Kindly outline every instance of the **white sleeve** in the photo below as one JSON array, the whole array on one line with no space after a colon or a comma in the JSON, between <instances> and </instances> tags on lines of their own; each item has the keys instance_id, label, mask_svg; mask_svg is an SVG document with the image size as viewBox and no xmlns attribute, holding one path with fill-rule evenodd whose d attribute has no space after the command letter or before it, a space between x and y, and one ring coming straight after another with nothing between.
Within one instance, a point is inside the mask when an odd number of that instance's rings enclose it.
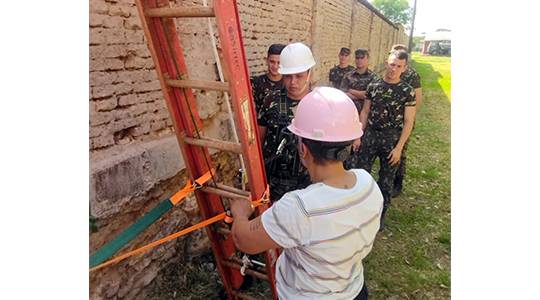
<instances>
[{"instance_id":1,"label":"white sleeve","mask_svg":"<svg viewBox=\"0 0 540 300\"><path fill-rule=\"evenodd\" d=\"M268 209L263 213L261 218L264 229L272 239L275 242L283 248L291 248L307 244L310 240L311 236L311 227L309 219L302 211L298 202L301 200L291 193L286 193L280 200L276 202Z\"/></svg>"}]
</instances>

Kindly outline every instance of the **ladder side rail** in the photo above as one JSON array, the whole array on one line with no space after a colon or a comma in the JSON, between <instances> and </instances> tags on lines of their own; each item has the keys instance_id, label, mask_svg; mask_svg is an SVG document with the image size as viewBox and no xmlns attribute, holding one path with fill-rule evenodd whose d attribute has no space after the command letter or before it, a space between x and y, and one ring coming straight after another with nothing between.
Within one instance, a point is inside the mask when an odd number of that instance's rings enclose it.
<instances>
[{"instance_id":1,"label":"ladder side rail","mask_svg":"<svg viewBox=\"0 0 540 300\"><path fill-rule=\"evenodd\" d=\"M229 76L229 83L232 101L236 115L237 128L245 128L248 130L239 132L241 138L243 150L245 154L244 158L247 170L248 180L252 193L252 198L255 199L262 196L266 190L267 184L260 140L257 127L255 107L253 103L251 87L248 74L247 63L244 46L242 40L242 34L236 2L235 0L214 0L214 5L216 20L223 51L223 55L228 66L227 70L235 76ZM279 254L279 249L271 249L265 252L266 266L268 276L270 280L270 286L272 290L273 299L277 300L277 294L275 272L275 263ZM268 208L268 204L258 206L257 212L259 216Z\"/></svg>"},{"instance_id":2,"label":"ladder side rail","mask_svg":"<svg viewBox=\"0 0 540 300\"><path fill-rule=\"evenodd\" d=\"M145 8L157 7L158 3L164 4L164 1L159 2L155 0L136 0L139 8L139 12L147 37L149 48L154 50L152 54L156 69L174 125L176 134L189 174L192 179L209 170L205 160L210 161L208 150L200 147L184 145L181 141L184 134L195 135L195 127L193 120L200 128L201 122L196 110L192 111L194 121L189 114L189 106L196 107L193 95L190 89L181 90L168 87L164 73L174 78L179 75L175 68L187 70L183 58L183 54L176 33L176 28L173 20L145 17L144 12ZM226 291L231 297L233 288L237 288L244 280L239 272L225 267L219 263L228 254L234 253L234 245L231 238L219 243L218 240L222 238L214 231L207 227L207 233L210 238L218 269L222 275L228 277L223 280ZM201 213L205 219L224 211L220 197L196 191L195 194ZM165 29L167 25L173 41L171 48L174 53L170 53L170 48L164 46L168 44ZM170 59L173 54L177 59L177 65ZM150 34L153 29L156 34Z\"/></svg>"}]
</instances>

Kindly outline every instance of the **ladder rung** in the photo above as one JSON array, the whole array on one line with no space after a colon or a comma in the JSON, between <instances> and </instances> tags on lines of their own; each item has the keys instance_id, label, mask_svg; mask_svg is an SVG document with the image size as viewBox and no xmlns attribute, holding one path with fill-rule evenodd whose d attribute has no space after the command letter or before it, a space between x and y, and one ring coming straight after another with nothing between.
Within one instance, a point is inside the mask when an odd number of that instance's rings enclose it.
<instances>
[{"instance_id":1,"label":"ladder rung","mask_svg":"<svg viewBox=\"0 0 540 300\"><path fill-rule=\"evenodd\" d=\"M145 15L148 17L216 17L214 12L213 7L200 7L194 6L192 7L171 7L153 8L145 10Z\"/></svg>"},{"instance_id":2,"label":"ladder rung","mask_svg":"<svg viewBox=\"0 0 540 300\"><path fill-rule=\"evenodd\" d=\"M219 140L206 137L196 138L188 137L184 137L184 142L188 144L193 145L213 148L225 151L228 151L240 154L242 153L242 149L240 144L236 143Z\"/></svg>"},{"instance_id":3,"label":"ladder rung","mask_svg":"<svg viewBox=\"0 0 540 300\"><path fill-rule=\"evenodd\" d=\"M250 199L250 197L228 191L213 187L209 186L205 186L200 189L203 191L209 193L215 194L223 197L232 198L242 198L248 200Z\"/></svg>"},{"instance_id":4,"label":"ladder rung","mask_svg":"<svg viewBox=\"0 0 540 300\"><path fill-rule=\"evenodd\" d=\"M166 81L169 86L181 88L192 88L197 89L212 90L228 92L229 91L229 87L227 82L214 81L200 80L176 80L170 79Z\"/></svg>"},{"instance_id":5,"label":"ladder rung","mask_svg":"<svg viewBox=\"0 0 540 300\"><path fill-rule=\"evenodd\" d=\"M269 280L267 275L263 273L246 268L245 270L245 274L264 280L268 281ZM226 260L222 260L223 265L224 265L231 268L241 269L241 265L237 263Z\"/></svg>"},{"instance_id":6,"label":"ladder rung","mask_svg":"<svg viewBox=\"0 0 540 300\"><path fill-rule=\"evenodd\" d=\"M235 296L239 299L252 300L258 300L258 299L252 296L239 292L235 290L232 291L232 292L234 296Z\"/></svg>"},{"instance_id":7,"label":"ladder rung","mask_svg":"<svg viewBox=\"0 0 540 300\"><path fill-rule=\"evenodd\" d=\"M237 194L244 195L248 197L251 195L248 191L246 191L229 186L221 183L217 183L216 186L221 189L228 191L230 191Z\"/></svg>"}]
</instances>

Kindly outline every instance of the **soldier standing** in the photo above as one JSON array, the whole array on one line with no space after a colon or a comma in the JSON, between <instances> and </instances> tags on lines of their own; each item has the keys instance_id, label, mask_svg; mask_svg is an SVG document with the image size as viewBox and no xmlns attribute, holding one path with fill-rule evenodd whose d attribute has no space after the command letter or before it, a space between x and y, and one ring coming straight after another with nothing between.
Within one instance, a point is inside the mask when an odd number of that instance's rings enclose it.
<instances>
[{"instance_id":1,"label":"soldier standing","mask_svg":"<svg viewBox=\"0 0 540 300\"><path fill-rule=\"evenodd\" d=\"M310 90L311 68L316 64L311 51L306 45L300 43L291 43L284 48L280 56L279 73L283 75L284 88L269 94L263 101L269 105L263 106L258 116L259 130L265 163L266 174L270 187L272 201L280 199L282 195L289 191L306 187L310 182L308 173L301 163L298 155L296 138L287 128L293 118L296 107L300 101Z\"/></svg>"},{"instance_id":2,"label":"soldier standing","mask_svg":"<svg viewBox=\"0 0 540 300\"><path fill-rule=\"evenodd\" d=\"M283 88L283 84L282 75L278 71L280 61L279 58L282 51L285 45L279 44L273 44L268 48L266 60L267 66L267 73L259 76L252 77L251 82L253 97L255 104L256 112L258 113L264 104L263 102L265 98L271 91L275 90L279 90Z\"/></svg>"},{"instance_id":3,"label":"soldier standing","mask_svg":"<svg viewBox=\"0 0 540 300\"><path fill-rule=\"evenodd\" d=\"M329 80L334 88L339 88L341 81L346 73L351 72L349 71L355 70L353 66L349 65L349 61L350 49L342 47L339 53L339 65L336 66L330 69L329 74Z\"/></svg>"},{"instance_id":4,"label":"soldier standing","mask_svg":"<svg viewBox=\"0 0 540 300\"><path fill-rule=\"evenodd\" d=\"M379 76L369 69L369 53L367 49L360 48L355 51L355 58L356 68L345 75L340 84L339 88L351 98L355 104L359 113L360 113L365 96L365 92L369 83L379 78Z\"/></svg>"},{"instance_id":5,"label":"soldier standing","mask_svg":"<svg viewBox=\"0 0 540 300\"><path fill-rule=\"evenodd\" d=\"M421 80L420 76L414 68L409 64L407 64L407 69L401 74L401 80L407 83L412 86L415 90L416 100L416 110L418 110L422 102L422 95ZM400 164L396 173L392 195L392 197L397 197L401 192L403 188L403 181L405 174L406 154L408 146L408 140L403 149L401 157ZM407 47L401 44L397 44L392 47L392 50L402 50L407 51ZM413 129L414 131L414 124Z\"/></svg>"},{"instance_id":6,"label":"soldier standing","mask_svg":"<svg viewBox=\"0 0 540 300\"><path fill-rule=\"evenodd\" d=\"M365 98L367 86L376 79L379 79L379 76L368 68L369 62L369 53L367 49L360 48L355 51L355 58L356 68L345 75L340 84L340 89L346 93L353 101L359 113L361 112L363 102ZM359 168L359 161L358 152L353 151L349 157L345 162L344 165L346 169Z\"/></svg>"},{"instance_id":7,"label":"soldier standing","mask_svg":"<svg viewBox=\"0 0 540 300\"><path fill-rule=\"evenodd\" d=\"M379 157L380 165L378 184L384 197L384 206L381 219L380 231L384 228L384 217L391 201L391 195L396 173L404 146L412 130L416 111L415 91L412 86L404 82L400 78L408 63L408 53L402 50L392 51L385 64L386 70L384 77L370 84L367 89L365 102L360 115L360 122L367 127L359 152L360 167L370 173L375 159Z\"/></svg>"}]
</instances>

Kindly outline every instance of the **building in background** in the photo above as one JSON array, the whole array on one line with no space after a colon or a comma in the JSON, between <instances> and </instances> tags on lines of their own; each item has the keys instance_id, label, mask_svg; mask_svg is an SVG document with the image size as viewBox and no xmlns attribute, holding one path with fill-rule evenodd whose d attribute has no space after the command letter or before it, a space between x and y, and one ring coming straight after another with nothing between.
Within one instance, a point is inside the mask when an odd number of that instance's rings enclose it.
<instances>
[{"instance_id":1,"label":"building in background","mask_svg":"<svg viewBox=\"0 0 540 300\"><path fill-rule=\"evenodd\" d=\"M451 56L451 30L447 29L438 29L434 31L436 32L427 33L424 38L422 46L422 55L444 55Z\"/></svg>"}]
</instances>

